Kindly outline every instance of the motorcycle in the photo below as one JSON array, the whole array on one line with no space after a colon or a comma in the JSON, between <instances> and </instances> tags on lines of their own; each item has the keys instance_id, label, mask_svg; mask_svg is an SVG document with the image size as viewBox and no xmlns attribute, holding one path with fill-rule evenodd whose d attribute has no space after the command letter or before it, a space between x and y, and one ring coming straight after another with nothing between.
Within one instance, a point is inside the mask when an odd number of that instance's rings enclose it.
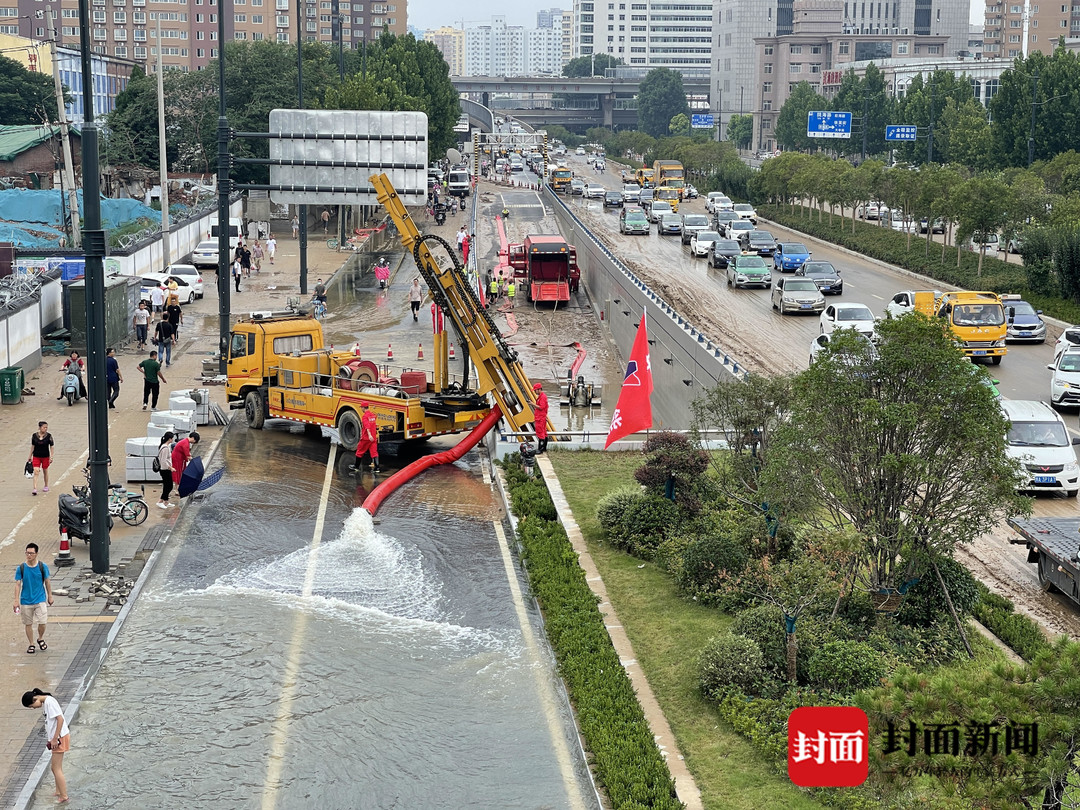
<instances>
[{"instance_id":1,"label":"motorcycle","mask_svg":"<svg viewBox=\"0 0 1080 810\"><path fill-rule=\"evenodd\" d=\"M466 207L466 202L464 197L460 197L462 198L459 198L459 206L461 211L464 211Z\"/></svg>"},{"instance_id":2,"label":"motorcycle","mask_svg":"<svg viewBox=\"0 0 1080 810\"><path fill-rule=\"evenodd\" d=\"M440 226L444 224L446 220L446 207L441 204L437 204L434 208L434 217L436 225Z\"/></svg>"},{"instance_id":3,"label":"motorcycle","mask_svg":"<svg viewBox=\"0 0 1080 810\"><path fill-rule=\"evenodd\" d=\"M65 376L61 389L61 396L67 400L69 407L81 398L83 389L81 377L77 372L68 367L67 369L60 369Z\"/></svg>"}]
</instances>

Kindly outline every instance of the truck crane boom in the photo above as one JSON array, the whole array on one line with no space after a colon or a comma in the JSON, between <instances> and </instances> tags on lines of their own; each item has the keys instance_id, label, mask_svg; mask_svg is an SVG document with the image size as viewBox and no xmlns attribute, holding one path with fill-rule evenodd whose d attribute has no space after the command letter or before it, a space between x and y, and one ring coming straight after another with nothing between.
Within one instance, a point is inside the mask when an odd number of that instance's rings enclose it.
<instances>
[{"instance_id":1,"label":"truck crane boom","mask_svg":"<svg viewBox=\"0 0 1080 810\"><path fill-rule=\"evenodd\" d=\"M421 234L386 174L377 174L370 177L378 200L396 225L403 248L412 253L415 264L428 285L435 302L449 319L463 343L469 347L469 356L477 370L477 394L492 396L513 432L530 432L534 416L535 394L514 349L507 344L500 331L483 307L466 278L453 247L439 236ZM438 257L432 249L433 244L440 248Z\"/></svg>"}]
</instances>

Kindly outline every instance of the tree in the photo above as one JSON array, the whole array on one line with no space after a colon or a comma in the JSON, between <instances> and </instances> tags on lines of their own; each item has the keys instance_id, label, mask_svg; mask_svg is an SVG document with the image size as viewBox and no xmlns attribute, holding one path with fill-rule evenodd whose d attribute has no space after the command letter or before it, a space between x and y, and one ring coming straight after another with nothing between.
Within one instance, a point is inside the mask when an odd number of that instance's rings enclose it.
<instances>
[{"instance_id":1,"label":"tree","mask_svg":"<svg viewBox=\"0 0 1080 810\"><path fill-rule=\"evenodd\" d=\"M942 132L939 138L935 130L935 144L940 145L940 151L935 150L935 156L937 160L957 163L976 170L984 170L993 168L992 150L993 144L990 124L987 120L985 107L972 97L959 106L948 105L942 110L940 119Z\"/></svg>"},{"instance_id":2,"label":"tree","mask_svg":"<svg viewBox=\"0 0 1080 810\"><path fill-rule=\"evenodd\" d=\"M863 142L862 133L865 128L867 139L867 156L885 154L891 145L884 141L886 125L895 122L895 101L887 90L883 73L871 62L867 67L863 77L857 77L851 69L842 77L840 87L830 105L819 109L851 112L853 117L853 136L849 139L839 139L829 142L828 146L837 149L841 155L861 155ZM860 122L857 129L854 120L865 116L865 120Z\"/></svg>"},{"instance_id":3,"label":"tree","mask_svg":"<svg viewBox=\"0 0 1080 810\"><path fill-rule=\"evenodd\" d=\"M570 60L564 65L562 75L570 78L587 77L594 75L604 76L606 69L623 64L622 60L608 54L598 53L593 56L581 56Z\"/></svg>"},{"instance_id":4,"label":"tree","mask_svg":"<svg viewBox=\"0 0 1080 810\"><path fill-rule=\"evenodd\" d=\"M970 238L975 238L979 247L979 256L977 274L981 276L981 271L986 249L984 235L995 234L1007 220L1010 203L1010 188L995 176L980 175L966 181L957 196L960 202L957 221L956 243L959 248Z\"/></svg>"},{"instance_id":5,"label":"tree","mask_svg":"<svg viewBox=\"0 0 1080 810\"><path fill-rule=\"evenodd\" d=\"M744 149L749 148L752 142L753 132L753 116L748 114L747 115L735 114L730 119L728 125L728 139L733 142L738 149Z\"/></svg>"},{"instance_id":6,"label":"tree","mask_svg":"<svg viewBox=\"0 0 1080 810\"><path fill-rule=\"evenodd\" d=\"M811 367L795 379L789 417L776 431L760 481L762 497L780 517L796 517L823 536L852 533L859 539L852 552L852 572L867 592L896 592L907 583L909 560L922 559L935 569L938 557L951 556L957 544L971 542L998 519L1030 512L1030 501L1016 493L1025 476L1018 463L1006 457L1007 420L981 375L957 347L946 323L914 314L877 324L877 348L848 330L839 330Z\"/></svg>"},{"instance_id":7,"label":"tree","mask_svg":"<svg viewBox=\"0 0 1080 810\"><path fill-rule=\"evenodd\" d=\"M673 135L687 137L691 137L690 119L686 113L679 113L672 118L669 124L668 130Z\"/></svg>"},{"instance_id":8,"label":"tree","mask_svg":"<svg viewBox=\"0 0 1080 810\"><path fill-rule=\"evenodd\" d=\"M41 125L44 121L53 122L57 120L57 109L55 93L52 79L49 74L28 71L21 63L0 55L0 122L6 125Z\"/></svg>"},{"instance_id":9,"label":"tree","mask_svg":"<svg viewBox=\"0 0 1080 810\"><path fill-rule=\"evenodd\" d=\"M932 119L934 126L933 162L944 163L953 160L951 148L955 146L967 146L959 141L954 145L951 136L953 127L956 123L956 112L970 101L975 103L985 126L985 111L974 99L972 85L968 79L949 70L937 70L925 77L919 73L908 85L905 97L898 105L897 118L892 122L918 126L920 137L919 142L894 144L896 158L918 166L927 160L927 134Z\"/></svg>"},{"instance_id":10,"label":"tree","mask_svg":"<svg viewBox=\"0 0 1080 810\"><path fill-rule=\"evenodd\" d=\"M689 106L687 102L681 74L666 68L657 68L650 71L640 84L638 95L638 129L658 138L668 134L671 119L678 114L689 114Z\"/></svg>"},{"instance_id":11,"label":"tree","mask_svg":"<svg viewBox=\"0 0 1080 810\"><path fill-rule=\"evenodd\" d=\"M1051 56L1034 50L1026 59L1017 59L1014 68L1001 74L999 91L990 102L994 156L999 165L1026 166L1028 161L1028 143L1032 114L1032 102L1035 101L1034 158L1042 161L1072 149L1080 149L1080 61L1076 53L1057 47Z\"/></svg>"},{"instance_id":12,"label":"tree","mask_svg":"<svg viewBox=\"0 0 1080 810\"><path fill-rule=\"evenodd\" d=\"M147 76L141 67L134 66L126 89L117 95L115 109L105 117L108 125L104 151L104 158L107 163L131 163L157 167L159 160L158 98L155 78Z\"/></svg>"},{"instance_id":13,"label":"tree","mask_svg":"<svg viewBox=\"0 0 1080 810\"><path fill-rule=\"evenodd\" d=\"M778 143L787 150L814 150L819 146L817 140L807 137L808 112L815 110L827 110L830 106L823 96L814 91L810 84L804 81L797 84L782 107L777 117L775 129L775 136Z\"/></svg>"}]
</instances>

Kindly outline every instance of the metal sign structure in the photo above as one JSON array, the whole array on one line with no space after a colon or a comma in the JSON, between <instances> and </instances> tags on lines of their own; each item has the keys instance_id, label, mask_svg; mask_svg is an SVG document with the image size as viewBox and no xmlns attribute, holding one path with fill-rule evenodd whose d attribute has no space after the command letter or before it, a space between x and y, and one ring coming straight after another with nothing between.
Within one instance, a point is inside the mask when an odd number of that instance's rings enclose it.
<instances>
[{"instance_id":1,"label":"metal sign structure","mask_svg":"<svg viewBox=\"0 0 1080 810\"><path fill-rule=\"evenodd\" d=\"M852 112L810 111L808 115L807 136L813 138L847 139L851 137L852 125Z\"/></svg>"},{"instance_id":2,"label":"metal sign structure","mask_svg":"<svg viewBox=\"0 0 1080 810\"><path fill-rule=\"evenodd\" d=\"M885 141L895 141L912 142L916 140L917 132L917 126L913 125L886 125Z\"/></svg>"},{"instance_id":3,"label":"metal sign structure","mask_svg":"<svg viewBox=\"0 0 1080 810\"><path fill-rule=\"evenodd\" d=\"M715 126L715 119L714 114L710 113L705 114L691 114L691 129L713 129Z\"/></svg>"},{"instance_id":4,"label":"metal sign structure","mask_svg":"<svg viewBox=\"0 0 1080 810\"><path fill-rule=\"evenodd\" d=\"M271 110L269 121L270 189L272 202L284 204L329 205L377 205L377 194L368 179L374 174L387 173L405 205L422 205L427 196L428 125L426 114L419 112L314 110L279 110Z\"/></svg>"},{"instance_id":5,"label":"metal sign structure","mask_svg":"<svg viewBox=\"0 0 1080 810\"><path fill-rule=\"evenodd\" d=\"M490 133L474 131L472 145L473 174L478 176L481 172L480 161L486 158L493 162L499 157L515 152L524 156L534 153L540 153L543 157L543 170L546 177L549 151L547 135L536 132L502 132Z\"/></svg>"}]
</instances>

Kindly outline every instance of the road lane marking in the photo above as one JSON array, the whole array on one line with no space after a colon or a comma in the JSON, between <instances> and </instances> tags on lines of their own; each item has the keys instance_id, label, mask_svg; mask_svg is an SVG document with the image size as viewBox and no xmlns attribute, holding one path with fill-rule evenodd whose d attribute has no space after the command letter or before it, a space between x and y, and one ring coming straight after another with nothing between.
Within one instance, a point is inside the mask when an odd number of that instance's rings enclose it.
<instances>
[{"instance_id":1,"label":"road lane marking","mask_svg":"<svg viewBox=\"0 0 1080 810\"><path fill-rule=\"evenodd\" d=\"M501 522L493 521L507 578L530 664L540 699L564 785L571 807L577 810L585 810L585 803L580 793L572 760L559 717L556 698L548 681L544 676L548 669L547 663L541 653L527 613L509 546Z\"/></svg>"},{"instance_id":2,"label":"road lane marking","mask_svg":"<svg viewBox=\"0 0 1080 810\"><path fill-rule=\"evenodd\" d=\"M876 294L871 293L872 297L876 298L879 300L885 300L885 298Z\"/></svg>"},{"instance_id":3,"label":"road lane marking","mask_svg":"<svg viewBox=\"0 0 1080 810\"><path fill-rule=\"evenodd\" d=\"M292 636L289 647L284 675L281 695L277 703L277 711L271 732L271 739L261 803L262 810L273 810L277 804L282 772L284 766L288 727L292 718L292 706L298 690L301 646L306 636L310 617L308 611L299 608L295 616ZM335 467L338 444L331 443L320 501L308 558L308 562L301 594L302 601L310 598L312 594L318 557L324 530L326 513Z\"/></svg>"}]
</instances>

